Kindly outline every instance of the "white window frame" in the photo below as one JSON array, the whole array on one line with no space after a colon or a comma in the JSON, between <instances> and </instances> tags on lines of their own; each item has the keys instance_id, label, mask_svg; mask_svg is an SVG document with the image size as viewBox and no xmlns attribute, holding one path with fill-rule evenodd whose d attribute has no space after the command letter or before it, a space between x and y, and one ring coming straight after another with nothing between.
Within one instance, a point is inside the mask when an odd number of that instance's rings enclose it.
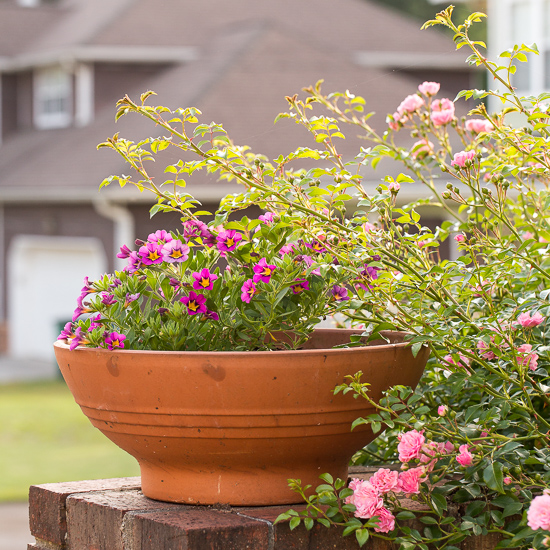
<instances>
[{"instance_id":1,"label":"white window frame","mask_svg":"<svg viewBox=\"0 0 550 550\"><path fill-rule=\"evenodd\" d=\"M72 73L58 66L36 69L33 76L33 118L35 126L40 129L45 129L62 128L70 126L73 120L73 78ZM46 109L46 102L59 102L60 109Z\"/></svg>"}]
</instances>

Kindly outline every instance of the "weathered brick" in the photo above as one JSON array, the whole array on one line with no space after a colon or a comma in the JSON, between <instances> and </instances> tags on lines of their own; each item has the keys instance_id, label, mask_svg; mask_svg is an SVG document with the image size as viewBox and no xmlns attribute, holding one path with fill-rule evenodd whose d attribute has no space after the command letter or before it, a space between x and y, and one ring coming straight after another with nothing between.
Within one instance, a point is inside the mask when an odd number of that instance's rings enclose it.
<instances>
[{"instance_id":1,"label":"weathered brick","mask_svg":"<svg viewBox=\"0 0 550 550\"><path fill-rule=\"evenodd\" d=\"M140 490L128 489L123 491L103 491L70 495L66 500L67 516L67 540L68 550L123 550L122 524L125 514L132 511L154 511L158 510L166 512L181 506L152 500L144 496Z\"/></svg>"},{"instance_id":2,"label":"weathered brick","mask_svg":"<svg viewBox=\"0 0 550 550\"><path fill-rule=\"evenodd\" d=\"M133 513L127 515L124 522L126 548L138 550L261 550L272 548L269 544L269 529L267 523L235 514L228 511L216 510L186 506L181 506L179 509L167 512Z\"/></svg>"},{"instance_id":3,"label":"weathered brick","mask_svg":"<svg viewBox=\"0 0 550 550\"><path fill-rule=\"evenodd\" d=\"M31 486L29 492L29 517L31 534L35 537L57 545L64 545L66 541L67 526L66 519L66 499L70 494L107 490L105 489L121 490L140 487L140 477L122 478L59 483L53 483Z\"/></svg>"}]
</instances>

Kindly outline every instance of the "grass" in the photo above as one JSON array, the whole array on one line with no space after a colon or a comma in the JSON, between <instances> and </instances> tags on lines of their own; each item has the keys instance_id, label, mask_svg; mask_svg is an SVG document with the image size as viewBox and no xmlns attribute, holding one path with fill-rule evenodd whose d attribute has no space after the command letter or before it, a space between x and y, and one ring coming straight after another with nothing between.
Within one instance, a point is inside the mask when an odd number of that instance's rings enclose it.
<instances>
[{"instance_id":1,"label":"grass","mask_svg":"<svg viewBox=\"0 0 550 550\"><path fill-rule=\"evenodd\" d=\"M139 468L136 461L111 442L89 423L62 380L0 386L0 501L23 501L27 499L29 486L34 484L104 478L134 476L139 475Z\"/></svg>"}]
</instances>

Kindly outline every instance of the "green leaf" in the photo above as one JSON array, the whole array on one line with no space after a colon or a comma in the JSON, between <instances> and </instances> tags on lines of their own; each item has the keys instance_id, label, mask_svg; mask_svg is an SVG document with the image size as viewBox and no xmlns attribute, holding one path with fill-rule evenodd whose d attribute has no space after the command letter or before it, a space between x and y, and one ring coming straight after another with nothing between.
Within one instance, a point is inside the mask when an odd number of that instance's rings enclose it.
<instances>
[{"instance_id":1,"label":"green leaf","mask_svg":"<svg viewBox=\"0 0 550 550\"><path fill-rule=\"evenodd\" d=\"M298 517L294 517L290 520L289 525L290 529L293 530L300 525L300 518Z\"/></svg>"},{"instance_id":2,"label":"green leaf","mask_svg":"<svg viewBox=\"0 0 550 550\"><path fill-rule=\"evenodd\" d=\"M447 504L446 500L444 496L440 494L434 493L431 497L431 501L434 508L437 514L441 517L443 516L443 512L447 510Z\"/></svg>"},{"instance_id":3,"label":"green leaf","mask_svg":"<svg viewBox=\"0 0 550 550\"><path fill-rule=\"evenodd\" d=\"M369 537L369 531L366 529L357 529L355 533L357 541L358 541L360 547L361 547L368 541Z\"/></svg>"},{"instance_id":4,"label":"green leaf","mask_svg":"<svg viewBox=\"0 0 550 550\"><path fill-rule=\"evenodd\" d=\"M498 462L493 462L483 470L483 478L485 482L489 488L500 493L504 493L503 480L502 464Z\"/></svg>"}]
</instances>

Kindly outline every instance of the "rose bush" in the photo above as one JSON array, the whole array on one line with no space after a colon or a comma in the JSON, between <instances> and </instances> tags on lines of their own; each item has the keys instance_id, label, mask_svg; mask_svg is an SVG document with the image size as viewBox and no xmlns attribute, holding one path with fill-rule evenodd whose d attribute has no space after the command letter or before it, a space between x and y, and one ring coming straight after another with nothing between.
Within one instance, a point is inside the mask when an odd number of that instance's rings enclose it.
<instances>
[{"instance_id":1,"label":"rose bush","mask_svg":"<svg viewBox=\"0 0 550 550\"><path fill-rule=\"evenodd\" d=\"M433 354L419 389L393 387L378 404L373 402L360 372L334 390L351 393L376 407L377 413L357 420L352 427L367 423L380 437L355 456L355 463L379 467L371 479L335 480L327 472L318 488L302 487L299 480L290 480L290 486L303 495L308 508L280 515L291 526L340 525L363 545L371 535L394 541L405 550L433 547L455 550L467 536L495 534L498 548L543 548L548 546L550 465L550 401L548 317L550 311L549 140L548 94L519 98L511 84L516 65L537 52L534 46L519 45L502 54L500 64L486 59L482 43L469 39L469 28L484 15L475 12L461 25L454 24L450 7L427 24L451 28L457 47L471 48L470 63L485 67L498 90L465 90L456 97L477 100L491 96L504 102L503 112L489 114L483 102L473 107L467 119L457 118L452 98L438 97L440 84L426 81L406 97L387 120L388 128L382 135L369 126L364 99L349 92L324 95L320 83L305 90L306 98L288 97L289 111L277 116L303 125L322 148L303 147L272 160L233 144L220 124L200 124L198 110L147 106L148 92L137 103L128 97L119 101L117 117L135 112L151 120L165 135L135 143L116 135L100 146L112 148L128 161L139 177L111 176L103 184L129 184L152 191L158 199L151 213L174 209L184 217L181 232L153 234L135 250L123 249L130 262L126 271L85 285L75 316L65 332L74 342L106 347L126 345L171 349L200 346L215 333L219 340L243 350L267 345L274 330L295 331L303 339L323 315L339 312L375 339L387 328L408 331L413 354L427 344ZM186 179L200 168L244 185L243 192L225 197L207 228L196 200L182 190ZM166 168L170 178L158 186L146 170L148 159L169 146L195 158ZM382 158L401 164L399 176L385 176L377 189L369 193L363 183L365 167L375 168ZM371 142L352 158L344 158L337 148L344 124ZM412 182L423 183L429 195L405 206L398 201L401 189ZM438 208L447 220L432 230L422 223L422 208ZM266 212L263 219L230 221L230 215L257 204ZM447 240L456 247L452 258L441 258L437 249ZM524 127L509 126L507 114L523 116ZM313 168L292 169L294 160L316 161ZM404 133L414 144L402 146ZM417 501L409 508L404 495Z\"/></svg>"}]
</instances>

